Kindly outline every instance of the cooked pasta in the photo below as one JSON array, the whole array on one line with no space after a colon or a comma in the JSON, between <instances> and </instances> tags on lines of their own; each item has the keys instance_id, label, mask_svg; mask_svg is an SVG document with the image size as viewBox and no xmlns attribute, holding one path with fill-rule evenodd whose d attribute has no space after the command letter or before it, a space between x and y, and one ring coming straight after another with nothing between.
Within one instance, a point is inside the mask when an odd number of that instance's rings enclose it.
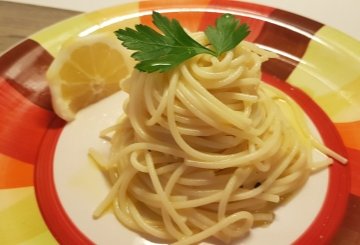
<instances>
[{"instance_id":1,"label":"cooked pasta","mask_svg":"<svg viewBox=\"0 0 360 245\"><path fill-rule=\"evenodd\" d=\"M124 105L124 114L116 125L104 131L102 135L108 137L111 143L111 151L105 164L98 157L94 150L90 151L91 155L102 167L112 185L110 192L94 213L94 217L99 217L107 207L112 204L115 215L122 224L133 230L177 244L194 244L210 237L226 242L244 236L250 229L258 224L271 223L274 217L273 210L282 199L300 188L308 178L313 168L325 166L331 163L331 158L322 163L313 163L312 152L316 148L342 161L347 161L310 137L306 128L305 117L295 103L284 94L261 81L261 64L276 55L260 49L253 44L244 41L234 49L227 52L219 59L206 54L198 55L166 73L146 73L134 71L131 78L122 82L122 89L130 95ZM205 36L198 32L195 37L198 41L206 44Z\"/></svg>"}]
</instances>

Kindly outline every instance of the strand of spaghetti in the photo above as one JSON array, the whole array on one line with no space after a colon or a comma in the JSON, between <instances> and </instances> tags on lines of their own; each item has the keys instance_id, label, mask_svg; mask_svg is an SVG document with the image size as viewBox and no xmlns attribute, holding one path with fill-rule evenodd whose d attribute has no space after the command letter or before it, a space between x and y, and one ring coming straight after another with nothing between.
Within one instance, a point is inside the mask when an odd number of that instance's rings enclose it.
<instances>
[{"instance_id":1,"label":"strand of spaghetti","mask_svg":"<svg viewBox=\"0 0 360 245\"><path fill-rule=\"evenodd\" d=\"M218 59L211 59L213 67L207 69L203 66L199 66L195 59L190 65L190 68L194 75L202 78L202 81L206 82L204 85L205 88L210 89L214 89L223 87L230 84L240 77L244 71L244 67L240 65L234 66L232 64L233 60L228 60L234 58L233 52L228 52L220 62ZM219 73L219 72L227 69L231 64L234 68L230 74L226 73ZM214 84L213 80L217 80Z\"/></svg>"},{"instance_id":2,"label":"strand of spaghetti","mask_svg":"<svg viewBox=\"0 0 360 245\"><path fill-rule=\"evenodd\" d=\"M105 157L93 148L90 148L88 152L88 155L90 158L103 173L108 169L105 163L106 163Z\"/></svg>"},{"instance_id":3,"label":"strand of spaghetti","mask_svg":"<svg viewBox=\"0 0 360 245\"><path fill-rule=\"evenodd\" d=\"M208 89L213 89L220 88L224 86L228 85L232 83L242 75L244 71L244 68L241 66L239 66L230 73L225 76L225 78L220 80L215 83L208 83L203 87L206 87ZM195 73L194 75L203 75L204 73L203 67L199 67L196 63L192 63L191 67L190 65L191 71ZM215 77L211 77L212 80Z\"/></svg>"},{"instance_id":4,"label":"strand of spaghetti","mask_svg":"<svg viewBox=\"0 0 360 245\"><path fill-rule=\"evenodd\" d=\"M307 126L305 125L304 124L304 113L302 112L297 104L283 92L279 90L280 91L276 91L278 96L282 98L280 99L286 100L288 104L291 108L298 124L297 126L305 137L309 137L314 146L322 152L327 155L330 156L338 161L343 164L345 164L349 161L344 157L339 154L326 146L325 145L320 143L319 140L315 139L309 131ZM269 89L273 91L274 91L274 88L272 88L268 85L264 85Z\"/></svg>"},{"instance_id":5,"label":"strand of spaghetti","mask_svg":"<svg viewBox=\"0 0 360 245\"><path fill-rule=\"evenodd\" d=\"M234 172L234 173L226 184L221 198L220 199L218 210L218 220L221 220L225 218L226 210L231 194L238 188L242 185L248 176L251 172L251 171L248 167L247 169L237 168Z\"/></svg>"},{"instance_id":6,"label":"strand of spaghetti","mask_svg":"<svg viewBox=\"0 0 360 245\"><path fill-rule=\"evenodd\" d=\"M270 170L271 166L272 165L268 162L270 161L264 161L266 160L257 162L254 164L256 168L257 169L262 172L266 172Z\"/></svg>"},{"instance_id":7,"label":"strand of spaghetti","mask_svg":"<svg viewBox=\"0 0 360 245\"><path fill-rule=\"evenodd\" d=\"M145 99L148 110L150 112L151 116L146 122L146 125L149 126L153 125L157 122L159 122L162 114L163 114L167 104L167 90L165 90L162 95L160 99L160 101L156 109L153 107L155 107L152 101L153 101L150 97L151 93L145 93ZM148 88L148 86L153 85L153 82L147 82L145 86L145 91L151 91L151 88Z\"/></svg>"},{"instance_id":8,"label":"strand of spaghetti","mask_svg":"<svg viewBox=\"0 0 360 245\"><path fill-rule=\"evenodd\" d=\"M189 218L189 222L193 225L201 230L204 230L214 225L219 221L215 220L217 221L211 219L207 216L198 211L192 210L194 209L189 209ZM221 230L220 232L214 233L213 236L221 241L225 242L226 244L230 242L230 238L224 234L223 233Z\"/></svg>"},{"instance_id":9,"label":"strand of spaghetti","mask_svg":"<svg viewBox=\"0 0 360 245\"><path fill-rule=\"evenodd\" d=\"M110 141L111 139L112 138L107 135L111 132L117 131L116 130L122 125L119 123L116 124L103 130L99 133L99 136L104 139Z\"/></svg>"},{"instance_id":10,"label":"strand of spaghetti","mask_svg":"<svg viewBox=\"0 0 360 245\"><path fill-rule=\"evenodd\" d=\"M231 176L231 174L228 174L227 177L221 178L218 177L220 176L214 176L212 180L216 179L216 183L214 183L214 181L206 186L202 186L201 190L200 190L193 188L195 186L187 186L177 185L176 189L178 194L186 195L190 197L189 199L193 199L207 197L217 193L221 190L222 190L227 181Z\"/></svg>"},{"instance_id":11,"label":"strand of spaghetti","mask_svg":"<svg viewBox=\"0 0 360 245\"><path fill-rule=\"evenodd\" d=\"M173 189L176 183L179 178L184 172L186 169L186 165L182 165L174 171L171 175L166 185L164 190L167 196L170 196ZM169 233L174 235L174 237L178 240L182 239L184 236L182 233L178 232L170 218L170 216L166 211L165 213L165 209L162 209L162 216L164 221L164 225L169 232Z\"/></svg>"},{"instance_id":12,"label":"strand of spaghetti","mask_svg":"<svg viewBox=\"0 0 360 245\"><path fill-rule=\"evenodd\" d=\"M178 163L168 163L167 165L157 168L156 171L158 175L162 175L162 174L171 172L175 170L179 167L180 164Z\"/></svg>"},{"instance_id":13,"label":"strand of spaghetti","mask_svg":"<svg viewBox=\"0 0 360 245\"><path fill-rule=\"evenodd\" d=\"M121 183L122 179L120 178L118 178L114 185L112 187L110 191L106 196L105 198L95 210L93 213L93 217L96 219L100 217L105 210L112 202L117 193Z\"/></svg>"},{"instance_id":14,"label":"strand of spaghetti","mask_svg":"<svg viewBox=\"0 0 360 245\"><path fill-rule=\"evenodd\" d=\"M316 162L316 165L314 162L311 166L311 169L312 173L315 173L322 170L326 168L333 163L333 160L330 158L326 158L326 159L319 161Z\"/></svg>"},{"instance_id":15,"label":"strand of spaghetti","mask_svg":"<svg viewBox=\"0 0 360 245\"><path fill-rule=\"evenodd\" d=\"M218 134L213 136L209 135L209 136L205 138L203 137L187 137L186 142L187 140L188 144L193 146L197 148L202 147L200 146L206 147L210 150L212 149L216 152L225 148L231 148L236 146L240 144L243 140L237 137L229 136L219 136ZM232 138L232 140L225 141L221 139L225 139L227 137Z\"/></svg>"},{"instance_id":16,"label":"strand of spaghetti","mask_svg":"<svg viewBox=\"0 0 360 245\"><path fill-rule=\"evenodd\" d=\"M190 89L186 88L183 84L179 84L178 87L177 94L176 92L177 97L192 113L205 122L209 125L216 129L220 132L222 131L231 135L233 135L237 136L241 138L250 139L255 141L260 140L247 132L235 129L231 127L221 124L218 120L217 122L215 117L212 118L201 110L202 105L200 101L198 101L196 96Z\"/></svg>"},{"instance_id":17,"label":"strand of spaghetti","mask_svg":"<svg viewBox=\"0 0 360 245\"><path fill-rule=\"evenodd\" d=\"M168 121L170 129L171 132L175 140L180 147L186 152L191 155L195 158L199 159L203 159L206 161L216 161L219 159L225 159L228 161L233 161L233 158L239 155L244 155L244 153L229 155L218 155L208 154L198 151L191 147L183 140L175 123L174 117L174 113L171 107L169 105L168 107ZM268 140L268 146L269 148L273 147L274 144L275 146L276 137L279 134L274 133L273 142L271 141L273 140ZM174 98L170 99L170 90L169 93L169 97L168 105L172 103ZM265 154L266 150L262 150L264 151L259 151L258 154ZM172 89L174 94L175 92L176 87L172 88L169 88L169 90ZM251 161L251 159L247 160L243 160L244 164L247 161ZM223 166L215 165L217 166L222 168L223 167L230 167L228 166ZM252 158L252 156L248 155L247 158ZM237 166L237 164L231 163L235 166ZM216 166L212 164L213 167ZM279 129L278 132L276 133L279 133ZM200 166L195 166L198 167Z\"/></svg>"},{"instance_id":18,"label":"strand of spaghetti","mask_svg":"<svg viewBox=\"0 0 360 245\"><path fill-rule=\"evenodd\" d=\"M294 161L291 166L290 166L285 170L283 174L285 175L290 174L294 172L299 170L300 169L304 170L304 169L308 168L308 162L306 162L307 158L307 152L305 151L303 151L298 153L299 155L297 159L297 160Z\"/></svg>"},{"instance_id":19,"label":"strand of spaghetti","mask_svg":"<svg viewBox=\"0 0 360 245\"><path fill-rule=\"evenodd\" d=\"M138 171L144 173L148 173L148 168L144 165L146 164L138 160L139 154L139 152L138 151L134 151L130 153L129 152L130 158L130 162L133 167ZM160 175L169 171L177 169L178 165L179 164L169 164L164 166L163 166L156 169L157 174ZM158 159L156 159L158 164L162 162Z\"/></svg>"},{"instance_id":20,"label":"strand of spaghetti","mask_svg":"<svg viewBox=\"0 0 360 245\"><path fill-rule=\"evenodd\" d=\"M176 86L177 82L176 76L171 79L169 87L169 97L167 110L168 122L170 131L174 139L182 150L195 158L199 159L203 159L209 161L215 161L219 159L225 159L232 158L237 155L235 153L233 156L229 155L219 155L209 154L196 150L185 142L182 137L179 131L175 122L173 109L171 106L172 103L174 103ZM243 155L243 152L239 154Z\"/></svg>"},{"instance_id":21,"label":"strand of spaghetti","mask_svg":"<svg viewBox=\"0 0 360 245\"><path fill-rule=\"evenodd\" d=\"M184 234L183 234L177 230L173 223L171 218L169 214L169 213L166 212L164 208L161 208L161 216L163 220L164 224L163 224L169 234L171 234L174 239L179 240L183 238L184 236Z\"/></svg>"},{"instance_id":22,"label":"strand of spaghetti","mask_svg":"<svg viewBox=\"0 0 360 245\"><path fill-rule=\"evenodd\" d=\"M141 230L156 237L158 237L162 239L169 239L170 237L168 233L162 230L155 228L157 226L149 225L148 223L139 212L133 203L130 204L132 205L128 205L129 212L131 213L131 216L134 220L139 228L143 229Z\"/></svg>"},{"instance_id":23,"label":"strand of spaghetti","mask_svg":"<svg viewBox=\"0 0 360 245\"><path fill-rule=\"evenodd\" d=\"M259 55L251 52L250 55L251 57L254 61L254 65L250 67L251 68L247 70L246 75L249 77L256 77L259 73L261 66L261 59Z\"/></svg>"},{"instance_id":24,"label":"strand of spaghetti","mask_svg":"<svg viewBox=\"0 0 360 245\"><path fill-rule=\"evenodd\" d=\"M151 137L150 135L146 133L146 131L142 125L141 124L146 121L142 112L144 110L138 108L137 104L132 102L134 99L143 97L142 93L143 91L143 84L144 82L148 82L148 80L151 80L151 76L145 76L145 75L141 73L137 73L134 78L136 81L135 83L131 85L130 90L129 92L133 95L129 97L129 102L128 117L136 120L130 120L131 125L137 136L138 137L142 139L143 141L152 142L157 142L156 138Z\"/></svg>"},{"instance_id":25,"label":"strand of spaghetti","mask_svg":"<svg viewBox=\"0 0 360 245\"><path fill-rule=\"evenodd\" d=\"M113 211L116 217L122 224L131 229L138 232L144 232L136 223L130 215L131 215L129 212L128 203L130 200L130 198L128 198L121 200L121 203L123 203L123 206L126 206L126 210L122 210L120 207L118 198L116 198L113 203Z\"/></svg>"},{"instance_id":26,"label":"strand of spaghetti","mask_svg":"<svg viewBox=\"0 0 360 245\"><path fill-rule=\"evenodd\" d=\"M138 102L131 102L135 98L139 98L143 97L144 89L144 84L153 80L150 75L150 77L143 74L139 74L141 75L135 77L137 81L136 86L130 86L130 93L134 93L134 97L130 97L128 113L129 118L131 118L134 120L130 120L132 127L136 134L138 138L145 142L164 143L163 141L157 138L157 133L155 130L147 128L145 124L147 120L145 111L145 107L138 107ZM166 142L169 144L172 142Z\"/></svg>"},{"instance_id":27,"label":"strand of spaghetti","mask_svg":"<svg viewBox=\"0 0 360 245\"><path fill-rule=\"evenodd\" d=\"M111 200L115 200L116 194L118 194L118 196L122 196L124 188L125 190L127 186L127 185L137 172L133 169L129 169L127 172L127 175L123 175L120 177L118 179L111 190L103 201L95 211L93 214L95 218L100 216L99 215L110 205ZM136 225L135 225L133 220L122 213L117 215L120 217L123 223L130 227L135 228L136 228ZM123 206L126 202L127 199L125 195L122 199L122 204ZM116 190L118 190L118 193L116 193Z\"/></svg>"},{"instance_id":28,"label":"strand of spaghetti","mask_svg":"<svg viewBox=\"0 0 360 245\"><path fill-rule=\"evenodd\" d=\"M171 196L170 195L173 189L177 182L178 183L179 183L179 179L182 174L184 173L188 166L181 164L175 171L171 173L170 177L166 184L165 189L164 189L167 196Z\"/></svg>"},{"instance_id":29,"label":"strand of spaghetti","mask_svg":"<svg viewBox=\"0 0 360 245\"><path fill-rule=\"evenodd\" d=\"M146 189L136 186L134 186L130 188L130 191L133 197L137 200L149 206L156 208L161 208L163 204L162 205L161 200L158 195L155 194L144 190ZM188 200L186 196L176 196L174 195L169 197L169 200L174 203L177 202L184 201Z\"/></svg>"},{"instance_id":30,"label":"strand of spaghetti","mask_svg":"<svg viewBox=\"0 0 360 245\"><path fill-rule=\"evenodd\" d=\"M259 97L256 95L250 95L245 93L235 92L220 92L212 94L218 99L222 101L231 100L239 100L243 101L252 102L254 103L258 101Z\"/></svg>"},{"instance_id":31,"label":"strand of spaghetti","mask_svg":"<svg viewBox=\"0 0 360 245\"><path fill-rule=\"evenodd\" d=\"M217 163L213 163L215 156L211 159L211 155L207 158L201 157L203 158L197 157L204 160L202 161L187 160L185 163L186 165L199 168L214 169L220 169L234 167L243 166L245 167L251 165L252 162L256 160L265 160L280 148L280 144L278 144L281 132L279 123L275 123L274 125L273 133L266 141L261 148L258 149L254 152L247 154L245 152L241 152L236 154L232 154L221 157L226 159L218 160ZM185 142L181 146L183 150L186 147ZM173 130L176 132L176 129Z\"/></svg>"},{"instance_id":32,"label":"strand of spaghetti","mask_svg":"<svg viewBox=\"0 0 360 245\"><path fill-rule=\"evenodd\" d=\"M173 205L175 209L183 209L202 206L216 202L220 202L219 201L222 195L222 189L221 191L217 191L215 194L209 195L204 197L191 200L173 202Z\"/></svg>"},{"instance_id":33,"label":"strand of spaghetti","mask_svg":"<svg viewBox=\"0 0 360 245\"><path fill-rule=\"evenodd\" d=\"M136 151L134 151L130 153L130 160L131 164L137 171L145 173L148 172L147 169L147 167L140 163L137 158L138 158L138 152Z\"/></svg>"},{"instance_id":34,"label":"strand of spaghetti","mask_svg":"<svg viewBox=\"0 0 360 245\"><path fill-rule=\"evenodd\" d=\"M211 236L226 227L233 223L237 222L244 219L244 223L242 227L241 227L243 232L241 233L245 233L252 226L253 220L253 216L248 212L241 211L243 212L236 213L229 216L224 219L223 219L216 224L190 237L187 237L183 239L172 244L173 245L188 245L196 243L205 239L206 238Z\"/></svg>"},{"instance_id":35,"label":"strand of spaghetti","mask_svg":"<svg viewBox=\"0 0 360 245\"><path fill-rule=\"evenodd\" d=\"M254 120L253 119L255 127L253 131L254 135L263 135L266 131L266 130L270 128L271 125L274 121L277 113L275 112L278 112L276 108L272 108L270 100L270 98L264 93L260 89L258 90L259 100L263 100L260 106L262 107L264 113L262 117L260 117L264 119L258 121L258 122Z\"/></svg>"},{"instance_id":36,"label":"strand of spaghetti","mask_svg":"<svg viewBox=\"0 0 360 245\"><path fill-rule=\"evenodd\" d=\"M117 202L113 203L119 208L115 208L116 211L117 209L117 216L121 221L122 222L129 227L137 230L138 227L129 213L129 209L128 208L129 204L131 201L129 197L127 195L127 190L130 184L134 178L137 172L135 169L134 169L129 165L128 171L126 173L122 173L121 176L123 180L119 188L118 194L117 197Z\"/></svg>"},{"instance_id":37,"label":"strand of spaghetti","mask_svg":"<svg viewBox=\"0 0 360 245\"><path fill-rule=\"evenodd\" d=\"M158 195L163 203L163 207L172 218L174 221L185 235L190 235L193 233L192 232L186 224L185 219L185 218L179 215L175 210L175 209L168 199L168 198L162 187L157 174L156 173L151 157L149 153L145 153L145 157L148 168L149 175L150 177L155 190Z\"/></svg>"},{"instance_id":38,"label":"strand of spaghetti","mask_svg":"<svg viewBox=\"0 0 360 245\"><path fill-rule=\"evenodd\" d=\"M208 101L211 103L213 112L222 119L231 123L235 126L240 129L249 130L251 131L250 124L251 126L251 120L243 116L241 112L237 111L233 111L231 110L212 95L205 88L200 85L198 81L193 78L190 73L186 66L182 65L180 67L181 74L185 79L190 86L197 91L199 96L198 99L202 101Z\"/></svg>"},{"instance_id":39,"label":"strand of spaghetti","mask_svg":"<svg viewBox=\"0 0 360 245\"><path fill-rule=\"evenodd\" d=\"M269 187L282 173L288 166L297 154L298 146L295 145L291 150L285 159L281 162L279 164L272 173L269 174L264 182L259 186L251 190L241 193L233 195L235 200L239 200L246 199L254 197L258 195L264 191L269 188Z\"/></svg>"},{"instance_id":40,"label":"strand of spaghetti","mask_svg":"<svg viewBox=\"0 0 360 245\"><path fill-rule=\"evenodd\" d=\"M224 68L222 69L213 69L213 67L210 68L212 69L208 69L207 70L205 66L198 66L199 63L198 63L196 59L189 64L189 67L196 69L194 70L192 69L194 75L204 78L203 81L214 80L218 82L218 83L222 83L224 81L221 79L227 78L229 74L228 69L226 69L230 64L234 57L234 52L230 51L225 54L225 55L222 60L212 59L211 60L215 66L218 65L218 68ZM222 84L223 86L227 84ZM200 58L200 56L197 57Z\"/></svg>"},{"instance_id":41,"label":"strand of spaghetti","mask_svg":"<svg viewBox=\"0 0 360 245\"><path fill-rule=\"evenodd\" d=\"M262 207L267 203L263 200L259 199L252 198L254 199L250 199L233 202L229 202L227 206L227 212L231 212L240 210L253 211L260 210L258 209ZM218 204L216 203L212 203L208 205L206 205L206 209L210 211L218 211Z\"/></svg>"},{"instance_id":42,"label":"strand of spaghetti","mask_svg":"<svg viewBox=\"0 0 360 245\"><path fill-rule=\"evenodd\" d=\"M348 159L342 156L336 152L322 144L317 140L312 137L311 140L315 147L322 152L327 155L330 156L338 161L343 164L346 164L348 161Z\"/></svg>"},{"instance_id":43,"label":"strand of spaghetti","mask_svg":"<svg viewBox=\"0 0 360 245\"><path fill-rule=\"evenodd\" d=\"M131 152L134 151L146 150L162 152L162 153L172 155L177 157L184 158L185 156L184 152L181 151L170 146L157 144L151 143L134 143L132 144L127 146L123 148L119 154L119 158L125 156Z\"/></svg>"}]
</instances>

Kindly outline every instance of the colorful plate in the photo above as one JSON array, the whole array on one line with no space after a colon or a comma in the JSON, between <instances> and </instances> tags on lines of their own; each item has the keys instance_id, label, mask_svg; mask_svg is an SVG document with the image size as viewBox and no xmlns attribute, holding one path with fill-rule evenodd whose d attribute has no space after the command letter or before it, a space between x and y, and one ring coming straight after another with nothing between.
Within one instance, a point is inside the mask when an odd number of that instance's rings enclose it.
<instances>
[{"instance_id":1,"label":"colorful plate","mask_svg":"<svg viewBox=\"0 0 360 245\"><path fill-rule=\"evenodd\" d=\"M119 6L77 16L46 29L33 35L0 57L0 244L15 244L23 242L30 244L84 244L97 242L90 233L94 222L88 222L85 228L78 223L76 215L82 211L73 212L68 208L67 190L72 191L72 187L61 186L61 176L66 175L68 169L60 167L62 156L76 159L82 153L77 151L63 152L63 145L86 141L86 130L94 129L112 121L101 113L101 124L83 126L81 119L90 117L86 109L74 123L67 125L52 112L49 93L44 75L48 66L56 55L62 42L75 35L82 36L97 32L113 31L119 28L140 23L150 24L149 15L153 9L165 12L168 16L176 18L190 30L201 30L223 12L233 13L249 24L252 31L248 39L280 54L282 59L269 61L263 67L265 81L283 90L295 99L304 109L313 121L326 144L349 158L349 166L343 166L336 163L321 175L320 182L316 180L310 188L319 188L324 195L314 204L319 206L309 214L305 206L291 211L289 217L295 214L291 224L282 223L281 230L270 238L275 244L278 238L292 232L291 226L298 227L305 223L299 219L305 219L306 227L295 232L291 242L302 244L314 243L319 244L329 242L340 224L345 212L349 193L356 199L360 194L360 122L360 43L337 30L297 15L269 7L236 1L204 0L194 4L192 0L174 4L169 1L147 1ZM89 109L92 115L97 112L97 107L109 108L107 103L121 102L121 94L110 98ZM88 183L88 174L77 179L82 183ZM75 201L71 204L81 210L83 204ZM145 244L141 238L133 240L133 244ZM76 129L76 122L84 128L85 133ZM73 132L74 141L69 140L68 132ZM313 199L307 198L306 203L316 202ZM96 129L92 134L97 135ZM250 239L249 244L255 243Z\"/></svg>"}]
</instances>

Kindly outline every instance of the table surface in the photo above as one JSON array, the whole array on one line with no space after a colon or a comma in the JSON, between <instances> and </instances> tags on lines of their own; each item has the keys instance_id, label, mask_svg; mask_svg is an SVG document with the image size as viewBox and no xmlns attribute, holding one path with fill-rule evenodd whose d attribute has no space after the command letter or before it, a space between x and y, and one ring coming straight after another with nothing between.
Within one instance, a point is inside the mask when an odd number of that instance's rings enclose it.
<instances>
[{"instance_id":1,"label":"table surface","mask_svg":"<svg viewBox=\"0 0 360 245\"><path fill-rule=\"evenodd\" d=\"M81 12L75 11L63 10L52 8L36 6L24 4L15 3L0 1L0 53L1 53L33 33L52 24L80 13Z\"/></svg>"},{"instance_id":2,"label":"table surface","mask_svg":"<svg viewBox=\"0 0 360 245\"><path fill-rule=\"evenodd\" d=\"M80 11L67 10L19 3L0 1L0 53L4 52L23 39L33 33L52 24L80 13ZM360 244L360 222L359 218L360 202L359 198L352 196L351 195L345 218L337 234L334 239L332 244ZM360 39L360 28L357 27L357 31L353 29L350 30L354 36L358 35L358 39ZM360 6L360 0L356 4ZM357 18L360 19L359 15Z\"/></svg>"}]
</instances>

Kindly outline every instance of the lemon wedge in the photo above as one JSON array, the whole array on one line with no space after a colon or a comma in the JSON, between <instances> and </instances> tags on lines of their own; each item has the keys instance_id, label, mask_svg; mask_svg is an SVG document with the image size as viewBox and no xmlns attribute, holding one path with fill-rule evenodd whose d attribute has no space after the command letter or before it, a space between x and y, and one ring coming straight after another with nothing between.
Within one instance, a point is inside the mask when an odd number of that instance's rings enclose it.
<instances>
[{"instance_id":1,"label":"lemon wedge","mask_svg":"<svg viewBox=\"0 0 360 245\"><path fill-rule=\"evenodd\" d=\"M131 56L130 51L123 47L120 41L116 39L115 34L95 34L84 37L79 37L68 41L64 44L47 71L46 75L51 93L53 109L57 115L67 121L73 120L78 111L120 90L119 83L130 75L135 63Z\"/></svg>"}]
</instances>

